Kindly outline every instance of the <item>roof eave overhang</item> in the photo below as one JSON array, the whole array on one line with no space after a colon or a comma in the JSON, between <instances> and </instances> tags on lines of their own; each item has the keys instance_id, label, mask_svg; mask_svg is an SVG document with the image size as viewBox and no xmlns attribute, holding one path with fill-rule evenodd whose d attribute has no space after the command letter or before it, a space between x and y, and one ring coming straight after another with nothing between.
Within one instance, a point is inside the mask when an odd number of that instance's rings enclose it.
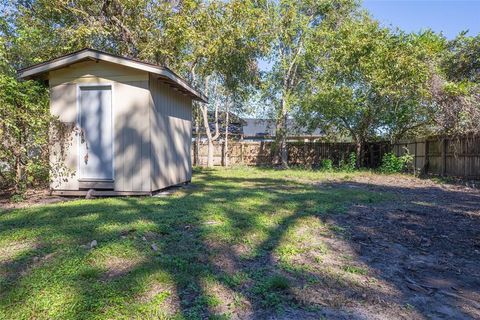
<instances>
[{"instance_id":1,"label":"roof eave overhang","mask_svg":"<svg viewBox=\"0 0 480 320\"><path fill-rule=\"evenodd\" d=\"M208 103L208 98L202 93L194 88L184 80L167 68L161 67L122 57L90 49L86 49L67 55L42 63L37 64L17 71L17 74L20 79L43 79L47 73L54 70L60 69L72 64L88 60L105 61L148 72L155 75L164 80L173 88L177 88L181 92L188 95L193 99L204 103Z\"/></svg>"}]
</instances>

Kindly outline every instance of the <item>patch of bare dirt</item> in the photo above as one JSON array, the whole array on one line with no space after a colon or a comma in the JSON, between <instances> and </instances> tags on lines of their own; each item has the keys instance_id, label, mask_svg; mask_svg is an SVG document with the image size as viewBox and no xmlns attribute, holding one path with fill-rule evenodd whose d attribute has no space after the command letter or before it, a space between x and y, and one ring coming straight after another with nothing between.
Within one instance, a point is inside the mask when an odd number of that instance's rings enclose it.
<instances>
[{"instance_id":1,"label":"patch of bare dirt","mask_svg":"<svg viewBox=\"0 0 480 320\"><path fill-rule=\"evenodd\" d=\"M125 275L135 268L139 263L138 259L131 259L120 257L111 256L106 262L104 266L108 271L103 275L102 280L106 281L112 279Z\"/></svg>"},{"instance_id":2,"label":"patch of bare dirt","mask_svg":"<svg viewBox=\"0 0 480 320\"><path fill-rule=\"evenodd\" d=\"M57 254L57 252L43 253L39 251L45 248L41 244L31 241L18 241L5 244L0 248L0 279L2 279L11 282L17 281L16 280L29 274L33 269L42 265L53 259ZM3 292L0 292L0 297L1 297ZM32 257L30 256L36 254Z\"/></svg>"},{"instance_id":3,"label":"patch of bare dirt","mask_svg":"<svg viewBox=\"0 0 480 320\"><path fill-rule=\"evenodd\" d=\"M6 210L10 209L25 208L33 206L64 202L75 199L71 197L70 198L55 196L50 195L50 191L47 189L30 189L26 191L24 196L24 200L19 202L15 202L11 200L11 195L8 191L0 194L0 209L4 209Z\"/></svg>"},{"instance_id":4,"label":"patch of bare dirt","mask_svg":"<svg viewBox=\"0 0 480 320\"><path fill-rule=\"evenodd\" d=\"M165 298L160 302L162 313L167 318L169 318L180 310L181 310L181 305L179 297L176 289L174 285L156 282L157 281L153 281L148 289L141 295L136 299L142 303L150 303L156 299L160 295L165 295Z\"/></svg>"},{"instance_id":5,"label":"patch of bare dirt","mask_svg":"<svg viewBox=\"0 0 480 320\"><path fill-rule=\"evenodd\" d=\"M14 256L19 254L23 252L30 251L34 250L38 248L38 244L34 242L30 241L18 241L14 242L5 244L0 247L0 263L2 263L11 260Z\"/></svg>"},{"instance_id":6,"label":"patch of bare dirt","mask_svg":"<svg viewBox=\"0 0 480 320\"><path fill-rule=\"evenodd\" d=\"M370 318L369 313L387 315L391 319L402 319L409 318L415 314L421 318L436 319L480 319L480 190L454 185L440 185L428 180L402 176L368 176L356 178L348 182L330 182L329 188L353 188L394 195L394 199L371 205L353 205L346 215L330 215L328 221L346 229L345 239L330 239L331 245L335 247L335 242L350 244L359 260L370 268L377 279L388 284L384 289L389 302L405 306L406 313L393 312L384 304L367 303L363 306L359 302L349 307L354 314L367 316L361 318Z\"/></svg>"}]
</instances>

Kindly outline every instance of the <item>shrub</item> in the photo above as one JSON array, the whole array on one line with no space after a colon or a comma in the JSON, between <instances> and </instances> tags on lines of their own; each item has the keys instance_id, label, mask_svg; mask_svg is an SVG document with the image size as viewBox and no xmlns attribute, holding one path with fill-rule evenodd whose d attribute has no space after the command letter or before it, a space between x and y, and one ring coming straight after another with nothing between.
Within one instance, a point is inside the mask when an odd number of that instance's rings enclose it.
<instances>
[{"instance_id":1,"label":"shrub","mask_svg":"<svg viewBox=\"0 0 480 320\"><path fill-rule=\"evenodd\" d=\"M356 166L356 154L353 152L349 154L348 159L344 159L340 161L339 168L342 171L348 172L352 172L355 170Z\"/></svg>"},{"instance_id":2,"label":"shrub","mask_svg":"<svg viewBox=\"0 0 480 320\"><path fill-rule=\"evenodd\" d=\"M333 164L332 160L328 159L325 159L321 161L321 169L325 171L332 171L333 169Z\"/></svg>"},{"instance_id":3,"label":"shrub","mask_svg":"<svg viewBox=\"0 0 480 320\"><path fill-rule=\"evenodd\" d=\"M10 197L10 201L14 203L18 203L24 201L25 199L25 195L23 194L16 193L18 194L15 194Z\"/></svg>"},{"instance_id":4,"label":"shrub","mask_svg":"<svg viewBox=\"0 0 480 320\"><path fill-rule=\"evenodd\" d=\"M0 135L2 142L0 146L0 172L2 187L7 188L13 187L14 193L22 193L28 185L38 182L42 183L47 182L49 162L48 153L49 137L48 133L52 118L49 111L48 96L47 88L42 83L33 81L18 81L15 76L0 72Z\"/></svg>"},{"instance_id":5,"label":"shrub","mask_svg":"<svg viewBox=\"0 0 480 320\"><path fill-rule=\"evenodd\" d=\"M399 157L392 153L387 153L382 157L382 162L380 168L379 167L380 172L389 174L394 173L399 173L404 171L409 163L411 163L413 159L413 156L408 153L405 154Z\"/></svg>"}]
</instances>

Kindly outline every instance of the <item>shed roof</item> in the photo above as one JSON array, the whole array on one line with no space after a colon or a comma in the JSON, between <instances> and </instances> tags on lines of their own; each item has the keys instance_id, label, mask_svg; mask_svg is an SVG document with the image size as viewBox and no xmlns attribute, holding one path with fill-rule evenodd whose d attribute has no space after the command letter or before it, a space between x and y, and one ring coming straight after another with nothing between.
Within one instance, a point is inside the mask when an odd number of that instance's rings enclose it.
<instances>
[{"instance_id":1,"label":"shed roof","mask_svg":"<svg viewBox=\"0 0 480 320\"><path fill-rule=\"evenodd\" d=\"M157 76L174 88L190 96L195 100L207 103L208 99L203 93L196 89L183 79L167 67L157 65L141 61L126 57L116 55L93 49L87 48L68 54L37 64L18 70L18 77L22 79L31 79L38 78L52 70L60 69L75 63L88 60L103 61L109 62L148 72Z\"/></svg>"}]
</instances>

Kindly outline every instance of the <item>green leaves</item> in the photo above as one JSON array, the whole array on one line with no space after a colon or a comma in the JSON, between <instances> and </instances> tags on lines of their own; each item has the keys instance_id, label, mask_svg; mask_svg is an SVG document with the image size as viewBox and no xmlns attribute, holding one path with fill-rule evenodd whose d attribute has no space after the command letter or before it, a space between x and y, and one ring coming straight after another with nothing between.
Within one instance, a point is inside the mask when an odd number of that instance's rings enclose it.
<instances>
[{"instance_id":1,"label":"green leaves","mask_svg":"<svg viewBox=\"0 0 480 320\"><path fill-rule=\"evenodd\" d=\"M383 156L381 165L379 171L382 173L388 174L401 173L410 165L411 165L414 158L413 155L409 154L407 148L407 152L403 155L398 157L393 153L387 153Z\"/></svg>"},{"instance_id":2,"label":"green leaves","mask_svg":"<svg viewBox=\"0 0 480 320\"><path fill-rule=\"evenodd\" d=\"M437 50L430 58L431 70L432 75L429 81L429 86L430 102L433 107L431 115L437 132L444 134L455 135L460 135L473 132L477 133L480 129L480 87L479 83L480 79L480 65L478 62L478 55L480 52L480 36L472 37L468 37L465 33L461 33L456 39L449 41L444 40L442 44L441 50Z\"/></svg>"},{"instance_id":3,"label":"green leaves","mask_svg":"<svg viewBox=\"0 0 480 320\"><path fill-rule=\"evenodd\" d=\"M2 142L0 146L0 162L3 163L0 173L2 187L15 186L17 191L24 187L29 178L36 177L38 172L44 172L48 165L48 159L45 152L48 145L48 130L51 118L49 113L47 89L39 83L31 81L19 82L12 76L0 74L0 138ZM38 182L31 179L30 182Z\"/></svg>"},{"instance_id":4,"label":"green leaves","mask_svg":"<svg viewBox=\"0 0 480 320\"><path fill-rule=\"evenodd\" d=\"M422 100L425 96L429 70L428 65L422 60L423 54L414 43L418 40L415 36L393 31L382 27L368 16L362 14L351 16L335 26L327 25L317 31L309 56L310 64L316 66L315 72L310 74L308 80L311 96L304 100L303 107L304 112L314 112L322 116L322 120L333 123L337 130L348 132L354 140L362 142L368 138L382 133L393 140L413 127L425 122L425 111L413 113L412 107L420 109Z\"/></svg>"},{"instance_id":5,"label":"green leaves","mask_svg":"<svg viewBox=\"0 0 480 320\"><path fill-rule=\"evenodd\" d=\"M310 94L309 90L316 90L307 86L307 81L311 75L316 73L318 68L315 59L318 48L317 35L330 24L335 24L355 10L355 3L351 1L338 1L334 0L312 1L308 0L302 1L283 0L269 2L272 8L271 17L271 26L272 30L271 49L268 56L273 65L264 77L263 92L263 100L271 106L276 122L276 151L281 159L284 166L286 165L286 153L284 149L286 136L288 130L285 126L285 120L291 112L297 110Z\"/></svg>"},{"instance_id":6,"label":"green leaves","mask_svg":"<svg viewBox=\"0 0 480 320\"><path fill-rule=\"evenodd\" d=\"M480 35L473 37L466 36L466 33L462 33L456 38L448 43L444 58L442 62L442 65L449 79L457 81L469 81L478 83L480 80L480 62L478 57L480 56Z\"/></svg>"}]
</instances>

